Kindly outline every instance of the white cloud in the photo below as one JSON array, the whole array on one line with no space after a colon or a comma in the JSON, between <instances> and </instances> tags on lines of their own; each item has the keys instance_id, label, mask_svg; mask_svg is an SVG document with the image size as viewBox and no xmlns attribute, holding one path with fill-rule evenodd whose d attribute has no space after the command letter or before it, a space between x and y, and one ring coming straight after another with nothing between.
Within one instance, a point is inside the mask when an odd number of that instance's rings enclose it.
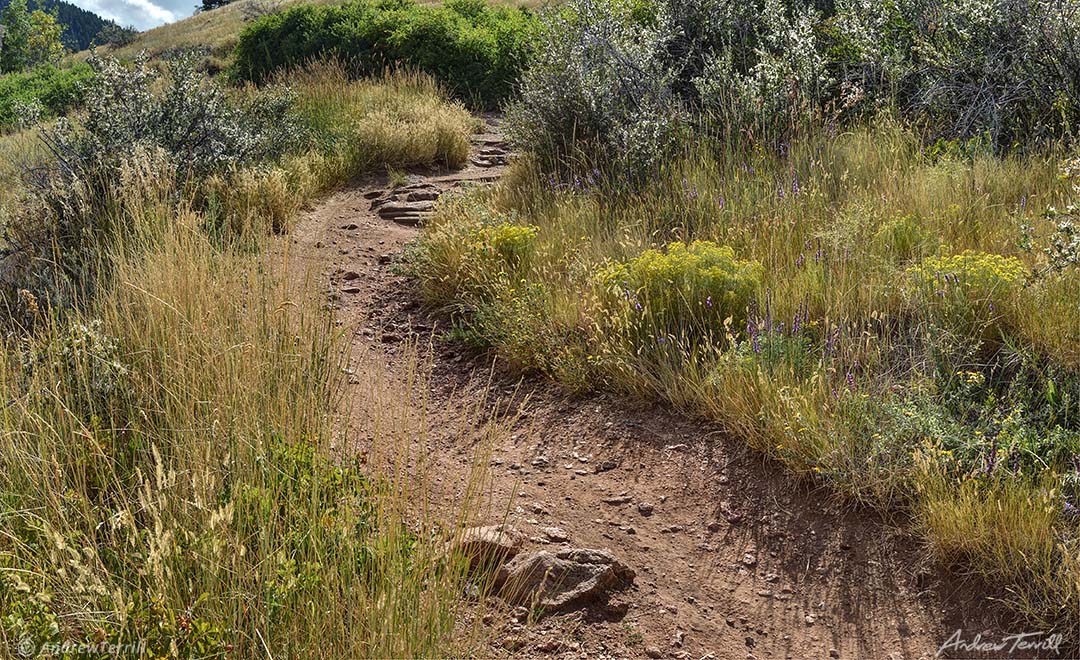
<instances>
[{"instance_id":1,"label":"white cloud","mask_svg":"<svg viewBox=\"0 0 1080 660\"><path fill-rule=\"evenodd\" d=\"M122 25L133 25L138 29L143 30L158 26L190 15L194 11L195 0L158 0L154 3L150 0L73 0L78 6L98 14L105 18L113 20Z\"/></svg>"}]
</instances>

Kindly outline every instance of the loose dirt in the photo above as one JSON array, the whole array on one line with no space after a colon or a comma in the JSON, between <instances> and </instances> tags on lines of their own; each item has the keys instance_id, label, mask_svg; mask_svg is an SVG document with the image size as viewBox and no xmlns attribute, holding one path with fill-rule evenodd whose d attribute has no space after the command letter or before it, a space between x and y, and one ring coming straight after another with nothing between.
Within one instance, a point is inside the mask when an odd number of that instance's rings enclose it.
<instances>
[{"instance_id":1,"label":"loose dirt","mask_svg":"<svg viewBox=\"0 0 1080 660\"><path fill-rule=\"evenodd\" d=\"M571 396L539 377L520 377L444 338L445 321L423 309L414 283L394 273L392 262L418 235L430 198L493 182L503 173L508 154L495 117L486 117L487 132L475 137L473 163L459 172L416 171L405 185L389 191L386 177L370 177L333 195L303 217L291 237L290 257L313 268L350 339L350 375L340 442L345 451L364 451L368 436L364 371L377 364L385 379L430 385L414 398L425 410L431 433L417 439L416 453L426 455L450 500L475 459L478 420L460 413L470 406L513 421L509 435L490 449L490 488L495 507L490 522L506 520L530 538L527 548L582 547L606 548L637 571L636 585L602 608L520 622L504 607L485 617L483 656L727 658L931 658L955 630L997 638L1018 630L988 596L986 587L934 568L901 522L843 503L822 487L793 478L708 422L676 414L660 406L601 393ZM431 348L431 376L415 381L407 344ZM555 542L541 530L558 526L569 541Z\"/></svg>"}]
</instances>

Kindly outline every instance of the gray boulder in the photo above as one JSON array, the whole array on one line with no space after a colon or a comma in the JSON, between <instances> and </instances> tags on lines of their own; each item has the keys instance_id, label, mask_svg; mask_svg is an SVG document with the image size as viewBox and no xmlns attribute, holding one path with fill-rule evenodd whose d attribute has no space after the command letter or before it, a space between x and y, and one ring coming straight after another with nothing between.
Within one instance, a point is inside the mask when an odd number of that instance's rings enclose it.
<instances>
[{"instance_id":1,"label":"gray boulder","mask_svg":"<svg viewBox=\"0 0 1080 660\"><path fill-rule=\"evenodd\" d=\"M500 568L495 580L495 588L502 597L512 603L554 612L576 609L607 601L611 593L631 586L636 573L606 550L586 549L567 549L554 553L543 551L520 554Z\"/></svg>"}]
</instances>

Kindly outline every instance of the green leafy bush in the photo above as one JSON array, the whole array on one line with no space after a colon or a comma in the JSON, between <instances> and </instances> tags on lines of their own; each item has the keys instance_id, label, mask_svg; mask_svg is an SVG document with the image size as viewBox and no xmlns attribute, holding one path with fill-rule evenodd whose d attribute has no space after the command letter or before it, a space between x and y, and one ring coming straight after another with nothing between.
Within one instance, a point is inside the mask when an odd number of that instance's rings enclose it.
<instances>
[{"instance_id":1,"label":"green leafy bush","mask_svg":"<svg viewBox=\"0 0 1080 660\"><path fill-rule=\"evenodd\" d=\"M62 70L49 64L24 73L11 74L0 77L0 132L16 127L22 122L38 118L25 116L27 109L42 118L63 115L82 101L86 86L93 74L91 67L82 64Z\"/></svg>"},{"instance_id":2,"label":"green leafy bush","mask_svg":"<svg viewBox=\"0 0 1080 660\"><path fill-rule=\"evenodd\" d=\"M648 250L627 262L609 265L600 271L598 279L606 292L605 305L615 322L640 339L652 338L656 342L672 337L693 342L724 335L745 324L751 300L761 284L763 272L759 262L736 259L733 249L707 241L695 241L689 244L678 242L669 244L665 250Z\"/></svg>"},{"instance_id":3,"label":"green leafy bush","mask_svg":"<svg viewBox=\"0 0 1080 660\"><path fill-rule=\"evenodd\" d=\"M361 75L377 74L390 65L400 64L429 73L461 99L484 108L495 108L512 93L528 55L535 22L528 10L489 6L479 0L454 0L441 7L416 6L411 0L361 0L333 6L304 5L263 17L245 29L236 48L234 74L242 80L264 81L280 70L298 67L320 57L338 57L348 62Z\"/></svg>"}]
</instances>

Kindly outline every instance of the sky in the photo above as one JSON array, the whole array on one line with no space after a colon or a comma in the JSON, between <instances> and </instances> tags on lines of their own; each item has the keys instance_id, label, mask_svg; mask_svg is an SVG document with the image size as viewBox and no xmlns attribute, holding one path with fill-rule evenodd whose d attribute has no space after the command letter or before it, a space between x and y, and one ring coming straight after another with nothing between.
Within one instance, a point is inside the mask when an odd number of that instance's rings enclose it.
<instances>
[{"instance_id":1,"label":"sky","mask_svg":"<svg viewBox=\"0 0 1080 660\"><path fill-rule=\"evenodd\" d=\"M192 14L199 0L67 0L74 4L108 19L111 19L124 26L132 25L141 31L184 18Z\"/></svg>"}]
</instances>

